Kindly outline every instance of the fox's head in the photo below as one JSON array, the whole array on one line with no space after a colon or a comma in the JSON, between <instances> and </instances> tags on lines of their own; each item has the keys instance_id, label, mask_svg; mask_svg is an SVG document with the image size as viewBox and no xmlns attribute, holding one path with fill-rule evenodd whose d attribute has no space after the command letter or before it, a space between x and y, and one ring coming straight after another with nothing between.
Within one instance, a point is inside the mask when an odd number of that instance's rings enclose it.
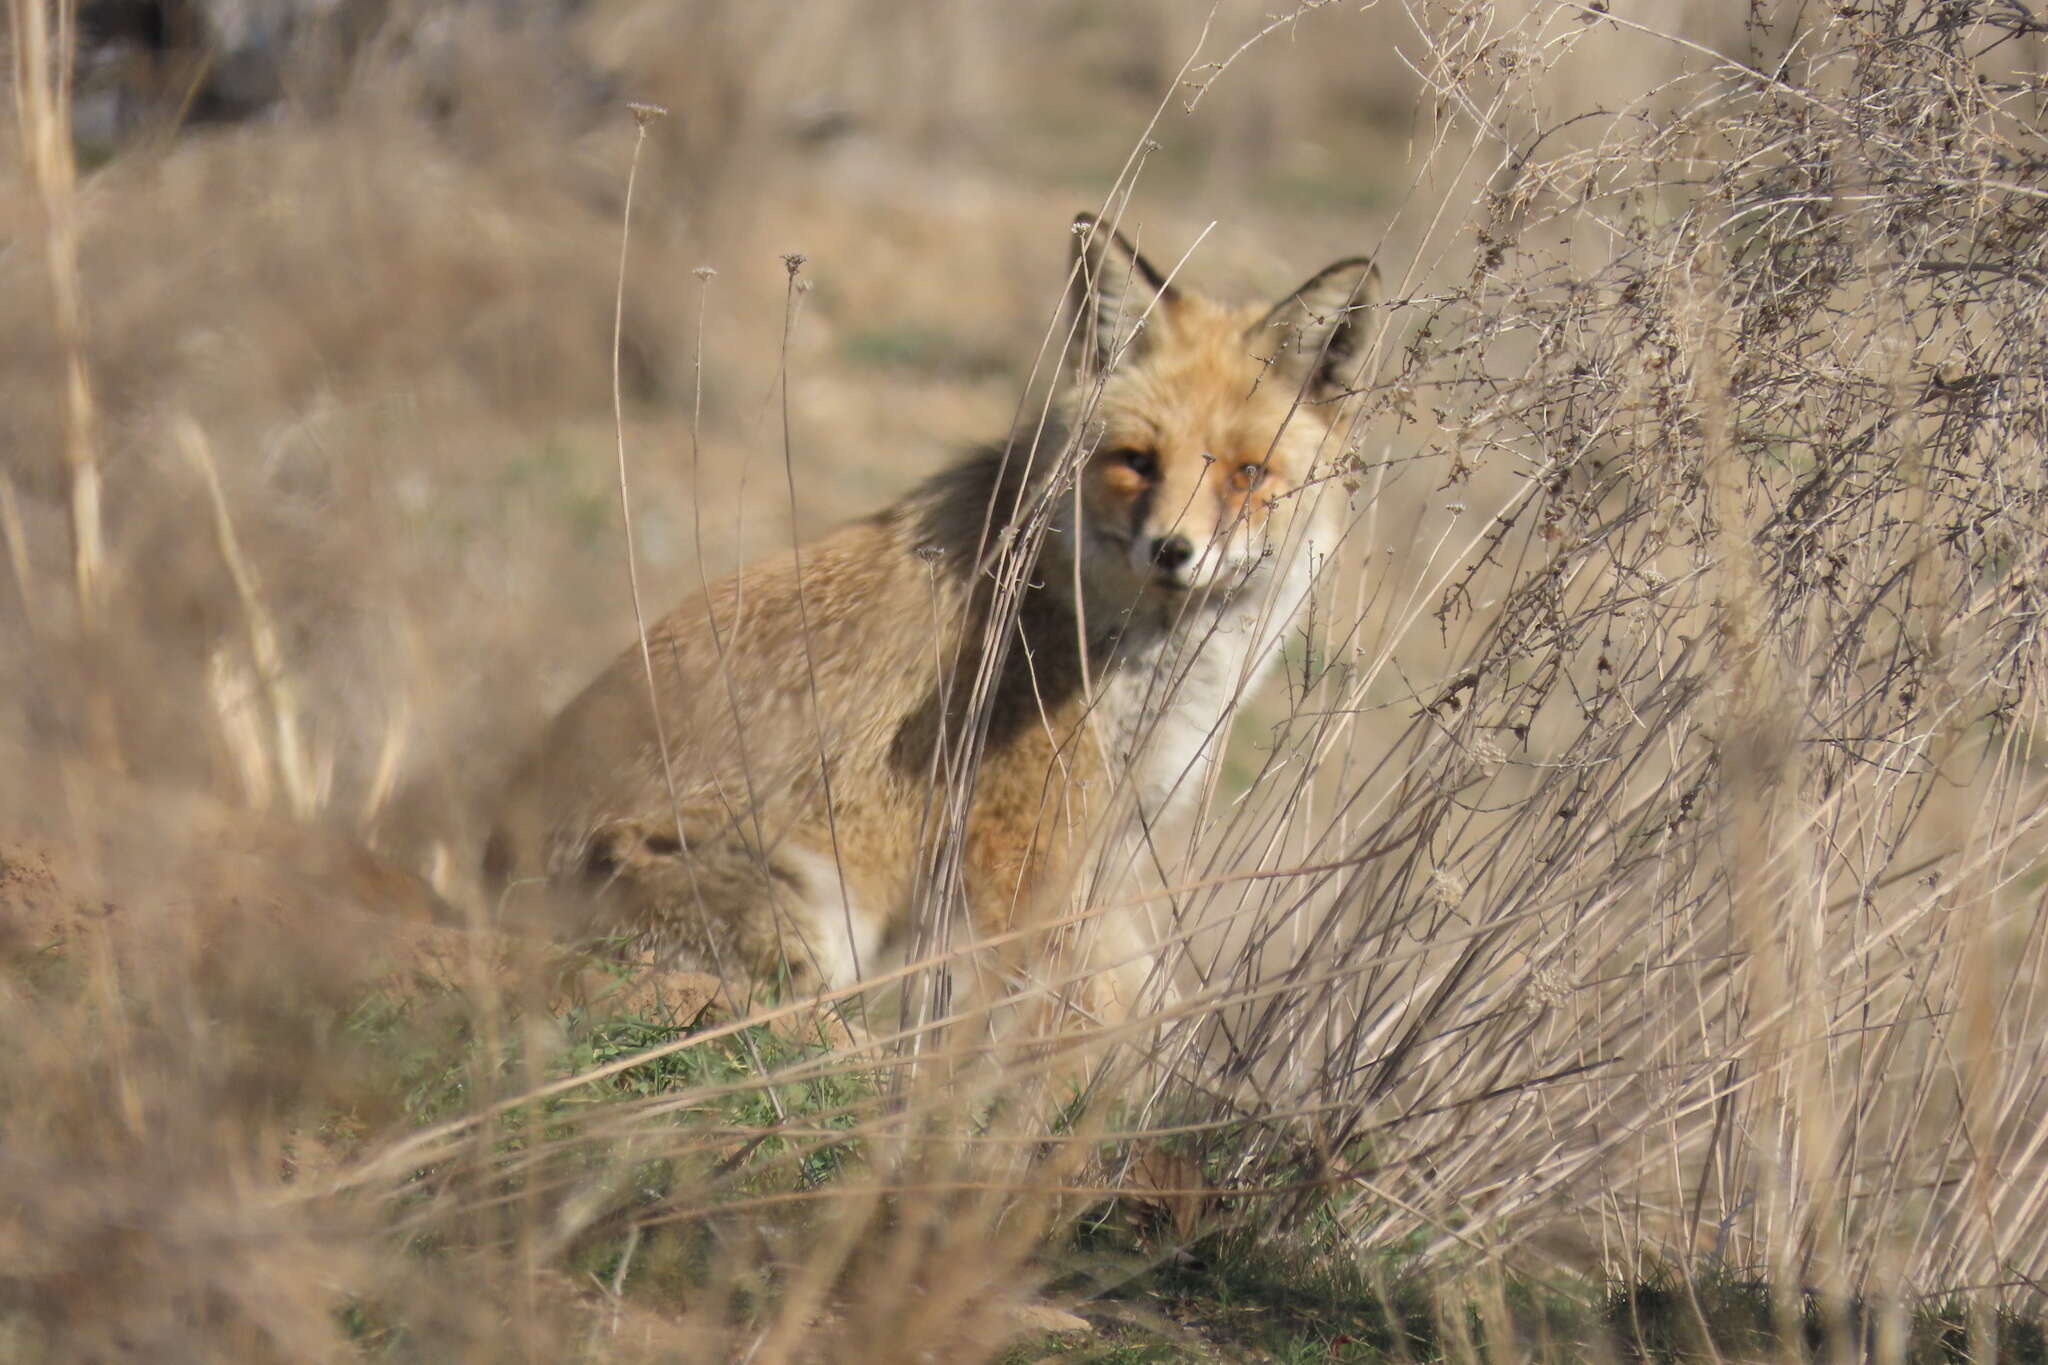
<instances>
[{"instance_id":1,"label":"fox's head","mask_svg":"<svg viewBox=\"0 0 2048 1365\"><path fill-rule=\"evenodd\" d=\"M1084 575L1099 589L1167 602L1196 595L1228 597L1258 580L1280 555L1293 553L1320 516L1317 465L1330 465L1332 420L1358 369L1362 318L1356 310L1378 298L1378 274L1368 259L1344 259L1322 270L1271 308L1228 308L1173 285L1122 236L1087 214L1075 222L1078 300L1072 351L1075 380L1069 402L1084 443L1075 534Z\"/></svg>"}]
</instances>

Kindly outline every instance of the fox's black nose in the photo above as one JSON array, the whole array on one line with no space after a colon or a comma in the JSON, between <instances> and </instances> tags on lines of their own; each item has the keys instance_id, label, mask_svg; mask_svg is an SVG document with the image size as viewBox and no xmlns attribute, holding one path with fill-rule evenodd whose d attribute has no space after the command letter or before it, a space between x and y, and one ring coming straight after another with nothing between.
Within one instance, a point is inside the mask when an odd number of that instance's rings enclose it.
<instances>
[{"instance_id":1,"label":"fox's black nose","mask_svg":"<svg viewBox=\"0 0 2048 1365\"><path fill-rule=\"evenodd\" d=\"M1178 571L1194 558L1195 550L1188 537L1178 534L1172 534L1154 539L1150 556L1154 564L1170 573Z\"/></svg>"}]
</instances>

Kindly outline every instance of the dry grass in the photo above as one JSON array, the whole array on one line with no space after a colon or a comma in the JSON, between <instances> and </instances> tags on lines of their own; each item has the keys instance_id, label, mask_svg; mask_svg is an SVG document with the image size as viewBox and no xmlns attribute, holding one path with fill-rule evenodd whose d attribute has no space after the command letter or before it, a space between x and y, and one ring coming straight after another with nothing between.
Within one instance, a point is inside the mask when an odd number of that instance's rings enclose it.
<instances>
[{"instance_id":1,"label":"dry grass","mask_svg":"<svg viewBox=\"0 0 2048 1365\"><path fill-rule=\"evenodd\" d=\"M1681 32L1628 5L1310 6L1282 22L1227 4L1196 60L1182 7L913 21L877 1L799 23L736 6L611 8L553 28L452 23L461 40L375 43L330 105L133 147L76 176L41 10L13 5L17 136L0 171L0 349L0 516L11 587L0 595L0 951L0 1359L991 1359L1045 1284L1084 1302L1177 1247L1309 1267L1392 1302L1419 1279L1445 1295L1433 1350L1461 1359L1531 1330L1516 1293L1761 1276L1782 1326L1870 1305L1871 1355L1899 1361L1914 1308L1961 1295L1983 1360L1999 1308L2037 1314L2048 1257L2040 627L2048 586L2042 25L2011 4L1781 8ZM1389 279L1359 421L1333 456L1354 520L1281 688L1246 709L1228 777L1150 882L1111 879L1076 901L1076 919L1149 914L1180 994L1132 1027L1040 1029L1025 1009L940 1032L874 1008L855 1035L811 1005L720 1023L690 981L563 966L540 948L403 920L470 916L471 811L519 740L633 634L618 512L623 448L641 581L655 601L884 498L1012 418L1057 296L1066 217L1133 184L1149 250L1270 294L1322 257L1374 248ZM673 110L645 131L624 294L614 294L633 121L588 73ZM785 343L783 252L817 282ZM1114 1264L1091 1259L1127 1215L1145 1227ZM1574 1359L1595 1348L1529 1336L1530 1355Z\"/></svg>"}]
</instances>

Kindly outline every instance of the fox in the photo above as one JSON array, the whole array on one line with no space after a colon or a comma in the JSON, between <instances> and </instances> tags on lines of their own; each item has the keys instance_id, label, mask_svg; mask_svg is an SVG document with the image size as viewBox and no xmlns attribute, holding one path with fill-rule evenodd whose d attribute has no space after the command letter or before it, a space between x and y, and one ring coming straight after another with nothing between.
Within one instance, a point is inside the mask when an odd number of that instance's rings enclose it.
<instances>
[{"instance_id":1,"label":"fox","mask_svg":"<svg viewBox=\"0 0 2048 1365\"><path fill-rule=\"evenodd\" d=\"M849 988L901 962L922 921L947 915L974 940L1022 941L1086 892L1083 879L1197 807L1239 703L1271 671L1337 532L1331 448L1362 362L1365 310L1378 301L1379 273L1369 257L1339 259L1269 307L1228 307L1173 282L1111 225L1086 212L1074 220L1068 365L1040 420L930 478L889 507L713 584L652 624L552 720L496 798L483 857L485 884L502 916L518 900L565 907L571 934L633 944L658 964L811 994ZM1004 970L1032 973L1030 948Z\"/></svg>"}]
</instances>

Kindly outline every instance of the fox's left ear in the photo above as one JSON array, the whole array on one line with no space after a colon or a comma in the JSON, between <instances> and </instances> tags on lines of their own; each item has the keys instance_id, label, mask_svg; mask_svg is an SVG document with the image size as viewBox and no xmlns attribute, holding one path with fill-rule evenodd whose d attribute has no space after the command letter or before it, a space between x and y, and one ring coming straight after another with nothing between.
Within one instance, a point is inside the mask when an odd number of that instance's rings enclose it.
<instances>
[{"instance_id":1,"label":"fox's left ear","mask_svg":"<svg viewBox=\"0 0 2048 1365\"><path fill-rule=\"evenodd\" d=\"M1363 320L1360 310L1380 301L1380 274L1367 258L1347 258L1325 268L1288 295L1247 332L1256 353L1270 358L1277 374L1300 388L1305 398L1317 402L1340 396L1351 386L1362 340Z\"/></svg>"}]
</instances>

